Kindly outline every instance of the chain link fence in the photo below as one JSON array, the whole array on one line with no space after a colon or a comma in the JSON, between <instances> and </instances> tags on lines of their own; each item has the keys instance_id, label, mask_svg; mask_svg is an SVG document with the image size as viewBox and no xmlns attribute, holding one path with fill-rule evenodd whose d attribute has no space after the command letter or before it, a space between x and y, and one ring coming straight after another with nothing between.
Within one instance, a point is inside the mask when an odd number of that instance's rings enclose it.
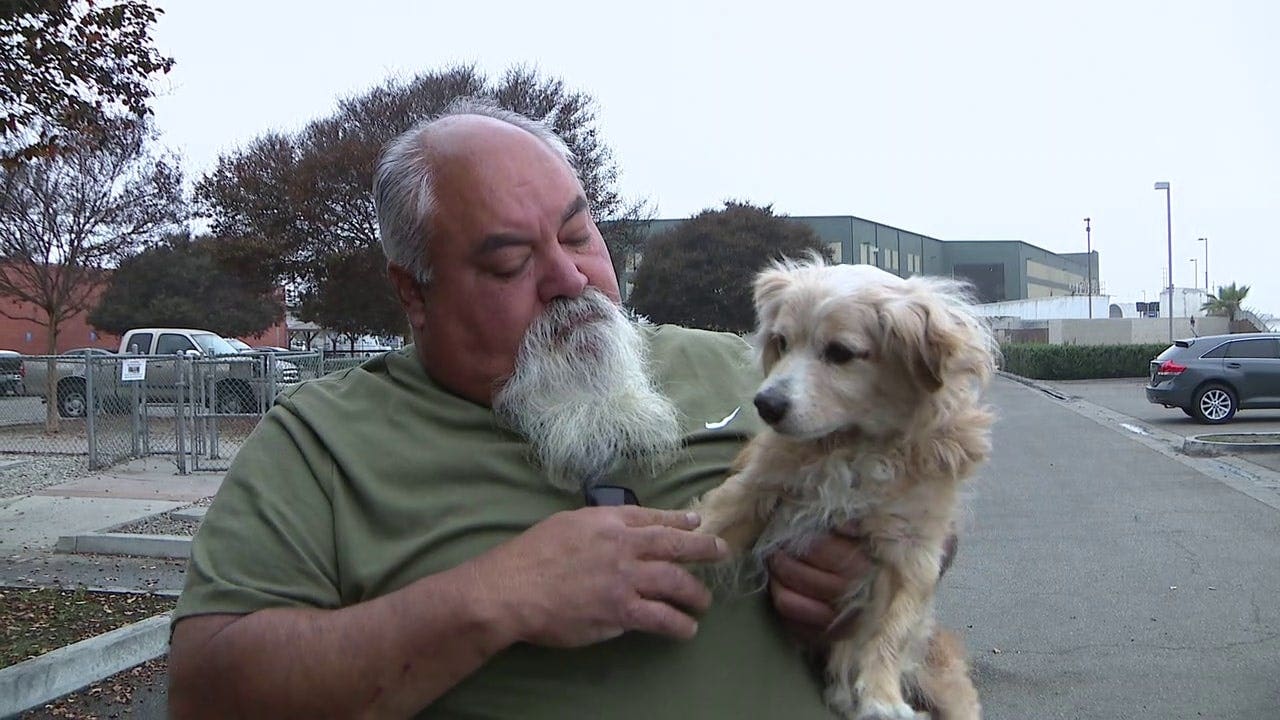
<instances>
[{"instance_id":1,"label":"chain link fence","mask_svg":"<svg viewBox=\"0 0 1280 720\"><path fill-rule=\"evenodd\" d=\"M236 453L280 391L304 381L363 363L369 357L362 353L248 353L232 356L128 356L95 349L81 354L54 356L0 355L0 453L80 456L90 469L101 469L136 457L171 456L179 472L227 470Z\"/></svg>"}]
</instances>

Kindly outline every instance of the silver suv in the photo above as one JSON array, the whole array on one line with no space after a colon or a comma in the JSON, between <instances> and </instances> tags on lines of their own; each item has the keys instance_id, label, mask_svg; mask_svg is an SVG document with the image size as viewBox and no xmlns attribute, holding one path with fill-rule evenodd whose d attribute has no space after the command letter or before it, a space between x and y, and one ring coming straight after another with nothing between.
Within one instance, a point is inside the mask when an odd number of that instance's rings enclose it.
<instances>
[{"instance_id":1,"label":"silver suv","mask_svg":"<svg viewBox=\"0 0 1280 720\"><path fill-rule=\"evenodd\" d=\"M1176 407L1199 422L1210 424L1227 423L1241 409L1280 408L1280 333L1249 333L1212 336L1178 340L1150 362L1150 378L1145 390L1149 402L1171 408Z\"/></svg>"}]
</instances>

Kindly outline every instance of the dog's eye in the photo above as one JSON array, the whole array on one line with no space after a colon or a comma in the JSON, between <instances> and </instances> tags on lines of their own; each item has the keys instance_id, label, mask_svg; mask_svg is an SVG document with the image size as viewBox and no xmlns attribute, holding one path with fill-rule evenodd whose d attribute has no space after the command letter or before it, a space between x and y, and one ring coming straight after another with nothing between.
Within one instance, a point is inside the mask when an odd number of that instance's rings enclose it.
<instances>
[{"instance_id":1,"label":"dog's eye","mask_svg":"<svg viewBox=\"0 0 1280 720\"><path fill-rule=\"evenodd\" d=\"M860 359L864 359L869 355L864 351L856 351L842 344L833 342L827 345L823 352L823 359L833 364L844 364L856 358Z\"/></svg>"},{"instance_id":2,"label":"dog's eye","mask_svg":"<svg viewBox=\"0 0 1280 720\"><path fill-rule=\"evenodd\" d=\"M773 340L779 353L782 354L786 352L787 348L787 342L785 337L781 335L775 335Z\"/></svg>"}]
</instances>

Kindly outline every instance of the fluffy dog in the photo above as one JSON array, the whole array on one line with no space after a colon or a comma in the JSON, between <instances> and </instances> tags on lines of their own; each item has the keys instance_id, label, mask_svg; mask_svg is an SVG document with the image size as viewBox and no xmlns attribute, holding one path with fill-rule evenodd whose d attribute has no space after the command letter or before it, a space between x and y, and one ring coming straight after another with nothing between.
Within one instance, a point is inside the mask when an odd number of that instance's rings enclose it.
<instances>
[{"instance_id":1,"label":"fluffy dog","mask_svg":"<svg viewBox=\"0 0 1280 720\"><path fill-rule=\"evenodd\" d=\"M957 512L959 486L989 454L992 416L979 399L995 367L995 345L984 323L973 314L962 284L948 279L927 277L900 278L870 266L830 265L818 262L778 264L758 275L753 289L759 324L756 343L766 377L753 402L769 427L746 446L734 464L734 474L696 504L703 518L702 531L723 537L738 555L751 552L758 563L775 551L802 552L809 543L843 522L857 519L875 568L868 580L846 590L839 617L857 619L829 649L826 701L836 710L858 720L917 718L907 699L921 700L944 720L977 719L982 713L960 641L934 625L932 602L946 543Z\"/></svg>"}]
</instances>

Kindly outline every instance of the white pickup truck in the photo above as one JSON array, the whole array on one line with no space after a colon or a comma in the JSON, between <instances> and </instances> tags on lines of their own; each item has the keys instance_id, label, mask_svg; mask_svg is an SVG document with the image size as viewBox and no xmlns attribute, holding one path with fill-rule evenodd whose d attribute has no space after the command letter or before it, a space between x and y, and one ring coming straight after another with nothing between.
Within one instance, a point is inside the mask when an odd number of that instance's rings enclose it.
<instances>
[{"instance_id":1,"label":"white pickup truck","mask_svg":"<svg viewBox=\"0 0 1280 720\"><path fill-rule=\"evenodd\" d=\"M189 358L196 369L191 379L197 386L182 389L187 398L202 398L217 413L234 414L258 412L269 405L273 388L298 381L298 369L293 363L276 361L274 379L268 376L266 358L240 354L225 339L210 331L182 328L140 328L127 331L121 340L119 356L96 350L94 357L93 394L106 411L125 411L132 403L136 389L121 379L121 356L148 356L145 381L146 399L149 403L170 404L179 401L179 356ZM85 362L68 359L56 361L58 412L64 417L83 417L88 407ZM27 362L25 387L29 394L45 397L47 393L48 360L33 360Z\"/></svg>"}]
</instances>

